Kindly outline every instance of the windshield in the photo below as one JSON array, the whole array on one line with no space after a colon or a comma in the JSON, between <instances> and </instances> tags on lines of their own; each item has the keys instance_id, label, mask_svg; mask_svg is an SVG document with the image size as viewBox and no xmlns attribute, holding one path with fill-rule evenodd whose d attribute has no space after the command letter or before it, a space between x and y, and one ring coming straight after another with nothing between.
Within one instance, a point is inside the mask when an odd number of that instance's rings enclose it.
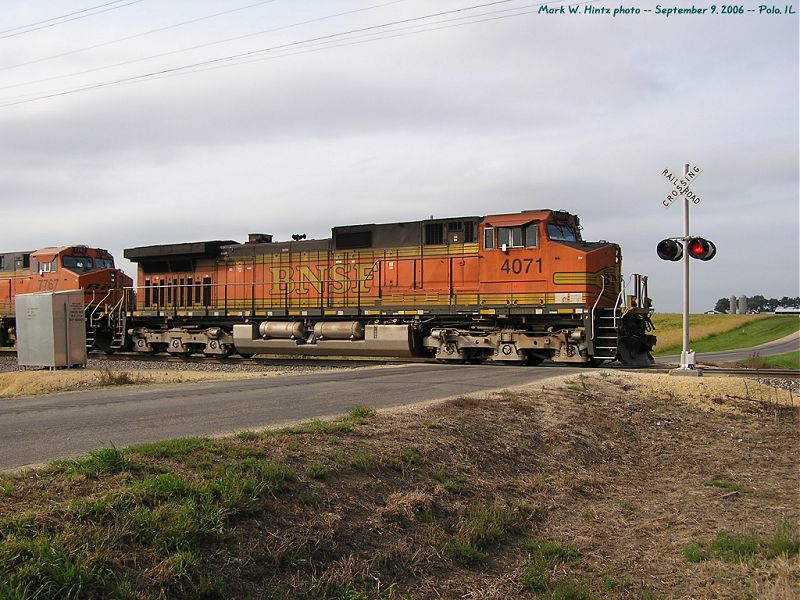
<instances>
[{"instance_id":1,"label":"windshield","mask_svg":"<svg viewBox=\"0 0 800 600\"><path fill-rule=\"evenodd\" d=\"M92 258L81 256L64 256L62 259L62 267L73 270L91 270L93 267L93 262Z\"/></svg>"},{"instance_id":2,"label":"windshield","mask_svg":"<svg viewBox=\"0 0 800 600\"><path fill-rule=\"evenodd\" d=\"M95 268L100 269L113 269L114 267L113 259L103 259L99 258L95 260Z\"/></svg>"},{"instance_id":3,"label":"windshield","mask_svg":"<svg viewBox=\"0 0 800 600\"><path fill-rule=\"evenodd\" d=\"M554 241L565 241L572 242L577 241L577 236L575 230L568 226L551 223L547 225L548 234L549 238Z\"/></svg>"}]
</instances>

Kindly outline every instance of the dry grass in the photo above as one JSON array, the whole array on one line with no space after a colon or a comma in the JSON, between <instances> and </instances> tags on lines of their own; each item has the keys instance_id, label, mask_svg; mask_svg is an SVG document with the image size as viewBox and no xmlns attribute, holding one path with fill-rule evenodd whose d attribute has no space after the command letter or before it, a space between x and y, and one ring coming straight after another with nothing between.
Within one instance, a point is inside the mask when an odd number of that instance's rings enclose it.
<instances>
[{"instance_id":1,"label":"dry grass","mask_svg":"<svg viewBox=\"0 0 800 600\"><path fill-rule=\"evenodd\" d=\"M767 315L690 314L689 319L691 341L699 340L735 329L753 321L766 318ZM652 318L653 323L656 329L654 333L658 339L654 352L682 345L682 315L675 313L655 313Z\"/></svg>"},{"instance_id":2,"label":"dry grass","mask_svg":"<svg viewBox=\"0 0 800 600\"><path fill-rule=\"evenodd\" d=\"M595 373L579 377L553 379L533 387L371 415L363 408L342 419L346 427L303 427L211 440L184 440L139 447L120 453L113 449L46 471L4 479L0 507L0 585L13 571L2 558L41 531L83 560L95 589L80 598L112 597L123 580L136 600L164 597L345 599L354 600L559 597L564 598L789 598L800 582L797 556L770 558L763 551L732 563L716 559L688 562L683 551L692 541L709 542L722 532L770 540L783 522L797 527L800 517L796 455L798 412L784 397L763 401L743 379L692 379ZM731 499L709 480L737 483L746 491ZM90 570L99 563L111 573Z\"/></svg>"},{"instance_id":3,"label":"dry grass","mask_svg":"<svg viewBox=\"0 0 800 600\"><path fill-rule=\"evenodd\" d=\"M194 372L190 371L111 371L107 369L73 369L52 371L44 370L0 373L0 399L15 397L57 393L133 384L161 384L184 383L228 379L236 379L280 375L281 371L258 373Z\"/></svg>"}]
</instances>

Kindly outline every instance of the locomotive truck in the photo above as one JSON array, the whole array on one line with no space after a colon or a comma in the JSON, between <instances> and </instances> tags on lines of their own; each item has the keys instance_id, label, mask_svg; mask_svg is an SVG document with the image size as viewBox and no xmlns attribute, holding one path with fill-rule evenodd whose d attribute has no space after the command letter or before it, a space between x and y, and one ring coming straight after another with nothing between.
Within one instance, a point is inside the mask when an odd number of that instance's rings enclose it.
<instances>
[{"instance_id":1,"label":"locomotive truck","mask_svg":"<svg viewBox=\"0 0 800 600\"><path fill-rule=\"evenodd\" d=\"M198 353L214 356L265 353L287 355L426 356L443 361L470 362L491 361L536 364L546 359L559 363L594 365L617 359L627 365L652 365L651 305L645 276L632 275L628 283L623 279L620 247L612 242L583 240L578 216L563 211L544 209L516 213L333 227L330 239L307 239L298 233L292 241L274 241L268 234L250 234L247 243L219 240L138 247L125 250L124 256L138 265L135 304L124 312L127 340L133 350L145 353L166 352L178 355Z\"/></svg>"},{"instance_id":2,"label":"locomotive truck","mask_svg":"<svg viewBox=\"0 0 800 600\"><path fill-rule=\"evenodd\" d=\"M45 248L35 251L0 253L0 346L14 343L16 338L15 315L15 298L16 294L73 290L84 290L87 324L87 347L110 351L122 347L125 339L124 320L125 294L130 292L133 280L115 267L113 258L106 250L79 245Z\"/></svg>"}]
</instances>

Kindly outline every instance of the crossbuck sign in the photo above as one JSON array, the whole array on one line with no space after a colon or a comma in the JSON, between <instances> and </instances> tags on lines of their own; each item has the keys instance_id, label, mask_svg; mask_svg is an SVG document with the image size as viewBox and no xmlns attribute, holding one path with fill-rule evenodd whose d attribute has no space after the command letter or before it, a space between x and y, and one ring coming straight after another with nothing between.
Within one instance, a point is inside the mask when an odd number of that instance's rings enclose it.
<instances>
[{"instance_id":1,"label":"crossbuck sign","mask_svg":"<svg viewBox=\"0 0 800 600\"><path fill-rule=\"evenodd\" d=\"M694 182L694 179L703 171L699 166L695 165L689 168L683 177L679 177L675 175L666 167L661 174L675 187L662 202L665 207L669 207L677 197L683 195L687 200L691 200L695 204L699 204L701 200L700 196L690 189L690 185Z\"/></svg>"}]
</instances>

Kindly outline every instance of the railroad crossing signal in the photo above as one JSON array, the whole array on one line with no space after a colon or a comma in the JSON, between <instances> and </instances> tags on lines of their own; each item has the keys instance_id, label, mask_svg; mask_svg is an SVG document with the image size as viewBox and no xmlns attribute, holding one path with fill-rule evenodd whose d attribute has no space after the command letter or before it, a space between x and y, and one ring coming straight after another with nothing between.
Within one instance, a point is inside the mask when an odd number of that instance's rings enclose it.
<instances>
[{"instance_id":1,"label":"railroad crossing signal","mask_svg":"<svg viewBox=\"0 0 800 600\"><path fill-rule=\"evenodd\" d=\"M698 237L696 238L690 238L687 245L689 255L694 258L704 261L712 260L716 253L716 247L713 242Z\"/></svg>"},{"instance_id":2,"label":"railroad crossing signal","mask_svg":"<svg viewBox=\"0 0 800 600\"><path fill-rule=\"evenodd\" d=\"M691 201L695 204L701 203L701 197L688 187L693 183L695 179L702 171L699 166L695 165L685 170L685 175L681 178L675 175L666 167L661 174L674 185L674 188L661 203L666 207L669 207L677 197L683 195L686 199Z\"/></svg>"},{"instance_id":3,"label":"railroad crossing signal","mask_svg":"<svg viewBox=\"0 0 800 600\"><path fill-rule=\"evenodd\" d=\"M689 347L689 257L705 261L712 259L716 253L716 247L712 242L698 237L691 237L689 233L689 203L700 204L701 198L690 187L703 170L697 165L684 164L682 177L678 177L666 167L661 174L673 185L673 189L662 202L665 207L669 207L679 195L683 197L683 237L662 240L657 247L657 253L662 260L681 261L683 265L683 339L680 368L676 372L680 374L695 373L695 354Z\"/></svg>"},{"instance_id":4,"label":"railroad crossing signal","mask_svg":"<svg viewBox=\"0 0 800 600\"><path fill-rule=\"evenodd\" d=\"M690 237L686 244L688 255L692 258L704 261L712 260L716 253L716 247L714 243L703 238L697 237ZM661 240L657 246L657 254L662 260L675 261L680 261L683 257L683 243L680 241L667 238L668 239Z\"/></svg>"},{"instance_id":5,"label":"railroad crossing signal","mask_svg":"<svg viewBox=\"0 0 800 600\"><path fill-rule=\"evenodd\" d=\"M657 254L662 260L677 261L681 259L683 255L683 247L680 242L670 239L663 239L657 246Z\"/></svg>"}]
</instances>

